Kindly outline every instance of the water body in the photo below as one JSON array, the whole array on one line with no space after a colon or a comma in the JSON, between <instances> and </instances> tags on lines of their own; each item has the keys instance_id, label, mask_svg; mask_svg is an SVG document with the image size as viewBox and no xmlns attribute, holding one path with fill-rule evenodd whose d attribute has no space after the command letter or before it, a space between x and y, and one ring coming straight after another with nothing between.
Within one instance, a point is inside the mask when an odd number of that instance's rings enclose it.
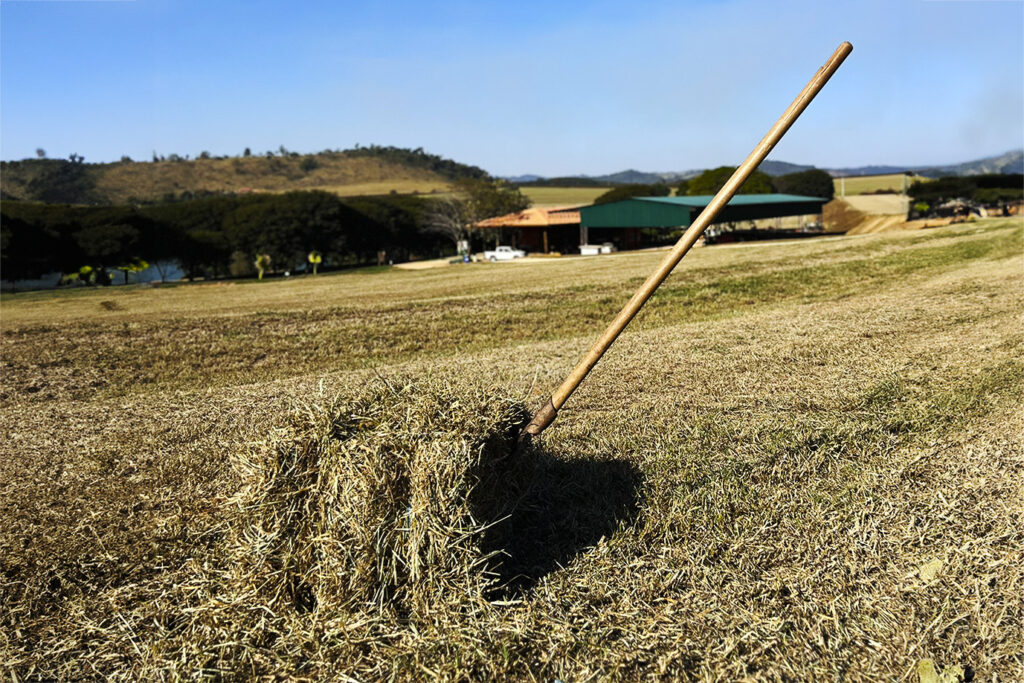
<instances>
[{"instance_id":1,"label":"water body","mask_svg":"<svg viewBox=\"0 0 1024 683\"><path fill-rule=\"evenodd\" d=\"M164 281L175 281L186 277L183 271L176 262L160 263L165 275L161 277L160 270L153 264L146 269L137 273L128 273L129 284L143 284ZM14 281L13 285L7 281L2 282L3 291L27 291L52 289L56 288L61 278L62 274L58 272L51 272L40 278ZM107 269L113 285L125 285L124 272L117 270Z\"/></svg>"}]
</instances>

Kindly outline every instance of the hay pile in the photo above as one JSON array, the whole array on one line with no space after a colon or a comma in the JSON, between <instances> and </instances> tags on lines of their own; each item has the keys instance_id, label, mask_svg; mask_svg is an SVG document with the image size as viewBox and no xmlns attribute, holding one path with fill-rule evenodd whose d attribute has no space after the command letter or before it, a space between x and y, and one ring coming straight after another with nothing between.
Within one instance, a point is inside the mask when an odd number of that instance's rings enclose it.
<instances>
[{"instance_id":1,"label":"hay pile","mask_svg":"<svg viewBox=\"0 0 1024 683\"><path fill-rule=\"evenodd\" d=\"M596 458L558 458L534 446L512 457L516 437L530 416L521 400L483 380L476 382L419 375L414 379L381 378L337 398L287 399L288 409L262 410L263 430L258 438L221 441L230 458L208 452L174 462L153 460L179 498L166 501L169 514L123 524L132 534L117 530L63 546L57 536L43 548L26 533L0 548L0 600L8 607L0 616L0 672L8 669L19 679L107 678L111 680L280 677L303 679L417 679L443 664L446 678L544 666L534 655L511 662L508 654L525 642L545 643L536 636L529 605L539 583L601 543L638 514L639 473L628 462ZM127 500L152 494L123 488L124 473L116 468L97 472L93 489L108 491L111 500L74 493L113 519L123 516ZM87 516L69 533L76 538L94 527ZM112 546L109 538L123 536L130 547ZM90 575L74 569L93 566Z\"/></svg>"},{"instance_id":2,"label":"hay pile","mask_svg":"<svg viewBox=\"0 0 1024 683\"><path fill-rule=\"evenodd\" d=\"M224 533L226 565L204 576L192 590L207 597L190 610L191 623L177 634L169 648L204 661L201 669L223 673L255 673L292 668L302 661L335 659L339 655L350 662L369 656L378 664L387 659L371 652L400 634L460 619L490 608L488 596L501 588L502 551L486 548L485 533L506 521L532 479L531 459L509 459L519 430L529 416L522 404L511 397L472 393L446 385L381 380L357 397L296 406L289 422L265 442L236 456L235 465L246 484L234 498Z\"/></svg>"}]
</instances>

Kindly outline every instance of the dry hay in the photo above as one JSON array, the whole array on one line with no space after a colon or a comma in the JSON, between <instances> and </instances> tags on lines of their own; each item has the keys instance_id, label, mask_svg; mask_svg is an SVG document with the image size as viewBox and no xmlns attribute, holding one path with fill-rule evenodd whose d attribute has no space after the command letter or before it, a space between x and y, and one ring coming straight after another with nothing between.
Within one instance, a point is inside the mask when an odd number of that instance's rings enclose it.
<instances>
[{"instance_id":1,"label":"dry hay","mask_svg":"<svg viewBox=\"0 0 1024 683\"><path fill-rule=\"evenodd\" d=\"M285 420L264 439L231 454L237 490L206 525L176 540L177 554L138 582L109 577L91 583L98 594L56 610L19 609L17 637L8 643L6 662L24 675L68 677L88 666L94 675L122 678L208 675L245 678L287 672L320 679L337 666L352 675L376 678L387 674L394 652L412 652L474 624L468 634L485 626L499 605L515 602L539 578L613 531L616 517L635 513L635 502L615 494L615 489L633 488L629 468L568 465L532 447L512 458L516 435L529 416L520 400L486 385L426 378L412 380L380 377L358 393L332 399L294 400ZM19 582L21 590L3 594L13 604L64 602L46 586ZM580 481L607 487L604 506L578 508ZM572 515L558 522L549 519L552 505Z\"/></svg>"},{"instance_id":2,"label":"dry hay","mask_svg":"<svg viewBox=\"0 0 1024 683\"><path fill-rule=\"evenodd\" d=\"M248 484L235 500L239 514L234 524L234 583L269 590L270 599L259 601L275 607L284 599L299 612L316 611L326 614L367 609L383 614L421 617L478 603L495 578L486 565L491 556L479 550L479 539L488 523L480 518L498 512L493 494L504 489L498 480L512 475L509 458L517 431L527 416L522 404L508 397L461 396L444 384L431 391L419 384L382 381L363 395L323 405L309 404L294 413L292 423L262 447L237 462Z\"/></svg>"},{"instance_id":3,"label":"dry hay","mask_svg":"<svg viewBox=\"0 0 1024 683\"><path fill-rule=\"evenodd\" d=\"M631 465L583 460L568 463L532 446L512 457L516 437L529 415L520 399L485 382L456 381L420 376L415 379L379 377L360 390L329 399L288 399L292 406L264 438L231 450L232 477L219 477L218 487L236 481L234 496L207 501L208 514L164 538L157 528L122 534L126 543L90 570L46 568L14 550L1 565L0 597L10 609L2 620L9 637L0 640L0 664L20 678L75 678L85 675L118 679L276 676L286 671L295 678L352 677L376 679L400 669L404 679L419 668L395 664L408 656L430 658L431 650L455 638L480 639L500 617L501 608L520 603L537 581L615 531L620 521L637 516L637 474ZM39 561L80 562L91 554L55 537ZM131 549L162 548L133 558Z\"/></svg>"},{"instance_id":4,"label":"dry hay","mask_svg":"<svg viewBox=\"0 0 1024 683\"><path fill-rule=\"evenodd\" d=\"M205 577L210 598L193 610L193 624L177 639L186 649L206 640L205 669L228 672L275 670L274 660L334 659L348 649L343 645L328 657L311 652L321 646L311 635L357 647L367 639L387 642L387 634L457 619L488 608L488 595L501 588L501 552L485 548L485 533L508 518L531 473L521 465L529 459L510 459L515 437L528 416L521 402L507 396L454 390L450 384L381 380L358 396L296 406L289 422L259 447L238 455L235 465L246 484L234 498L232 519L226 524L226 567Z\"/></svg>"},{"instance_id":5,"label":"dry hay","mask_svg":"<svg viewBox=\"0 0 1024 683\"><path fill-rule=\"evenodd\" d=\"M517 392L495 387L507 385L551 387L591 339L567 339L423 359L400 370L408 379L367 381L367 370L213 388L38 401L39 392L10 398L1 408L8 434L0 468L0 674L25 678L380 680L679 680L915 680L918 671L1004 681L1024 675L1024 593L1022 357L1019 229L972 234L961 229L748 251L762 259L775 252L807 262L871 249L869 261L922 259L927 268L888 275L872 288L825 263L811 272L830 298L754 307L729 315L640 327L623 337L538 448L511 464L500 457L523 414ZM511 340L523 339L520 328L502 327L496 312L493 325ZM1013 238L996 251L979 248L1003 233ZM956 253L930 249L951 241Z\"/></svg>"}]
</instances>

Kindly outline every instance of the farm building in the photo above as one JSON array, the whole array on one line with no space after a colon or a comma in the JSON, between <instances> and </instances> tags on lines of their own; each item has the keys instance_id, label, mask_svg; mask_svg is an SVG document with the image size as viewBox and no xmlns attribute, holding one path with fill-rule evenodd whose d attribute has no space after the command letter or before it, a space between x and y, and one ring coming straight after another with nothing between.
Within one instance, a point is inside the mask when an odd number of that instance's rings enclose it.
<instances>
[{"instance_id":1,"label":"farm building","mask_svg":"<svg viewBox=\"0 0 1024 683\"><path fill-rule=\"evenodd\" d=\"M533 208L484 220L476 224L476 228L491 232L496 241L500 242L507 239L511 246L533 252L548 253L552 251L568 253L578 250L580 215L578 207L563 207L559 208Z\"/></svg>"},{"instance_id":2,"label":"farm building","mask_svg":"<svg viewBox=\"0 0 1024 683\"><path fill-rule=\"evenodd\" d=\"M637 197L615 202L580 208L580 244L612 242L620 249L633 249L665 241L657 239L660 232L683 229L689 226L712 199L712 195L668 197ZM756 195L738 195L732 198L717 218L716 224L734 224L761 219L791 216L819 216L819 221L823 206L828 200L814 197L783 194L760 194ZM760 230L766 236L789 236L779 231Z\"/></svg>"},{"instance_id":3,"label":"farm building","mask_svg":"<svg viewBox=\"0 0 1024 683\"><path fill-rule=\"evenodd\" d=\"M711 195L669 197L636 197L620 201L581 207L547 208L534 208L481 221L474 227L491 233L493 239L527 251L547 253L551 251L566 253L578 252L581 245L611 242L619 249L634 249L675 241L670 233L688 227L712 199ZM794 216L816 216L819 223L825 198L783 194L736 195L718 217L717 224L734 224L761 219ZM796 236L794 231L760 230L716 230L712 227L707 236L717 236L719 240Z\"/></svg>"}]
</instances>

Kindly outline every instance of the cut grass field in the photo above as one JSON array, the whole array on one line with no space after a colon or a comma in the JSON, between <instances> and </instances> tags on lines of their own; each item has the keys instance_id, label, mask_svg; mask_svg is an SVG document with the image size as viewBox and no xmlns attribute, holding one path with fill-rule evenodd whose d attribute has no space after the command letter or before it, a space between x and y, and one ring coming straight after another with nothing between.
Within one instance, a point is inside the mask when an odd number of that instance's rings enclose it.
<instances>
[{"instance_id":1,"label":"cut grass field","mask_svg":"<svg viewBox=\"0 0 1024 683\"><path fill-rule=\"evenodd\" d=\"M914 182L928 182L930 178L915 175L907 178L902 174L890 174L886 175L866 176L856 176L848 177L843 180L833 179L836 198L841 196L845 184L845 196L852 196L876 192L882 190L898 193Z\"/></svg>"},{"instance_id":2,"label":"cut grass field","mask_svg":"<svg viewBox=\"0 0 1024 683\"><path fill-rule=\"evenodd\" d=\"M126 680L207 676L313 679L774 679L915 680L918 661L968 668L981 681L1024 677L1024 570L1023 335L1019 326L1022 222L987 220L935 230L699 249L685 260L570 402L539 445L513 464L501 459L523 410L546 397L658 260L660 253L459 266L432 271L373 271L250 283L29 293L3 297L0 499L0 671L21 678L107 677Z\"/></svg>"},{"instance_id":3,"label":"cut grass field","mask_svg":"<svg viewBox=\"0 0 1024 683\"><path fill-rule=\"evenodd\" d=\"M594 199L611 189L607 187L538 187L526 186L521 188L522 193L528 197L534 206L542 207L555 206L586 205L592 204Z\"/></svg>"}]
</instances>

